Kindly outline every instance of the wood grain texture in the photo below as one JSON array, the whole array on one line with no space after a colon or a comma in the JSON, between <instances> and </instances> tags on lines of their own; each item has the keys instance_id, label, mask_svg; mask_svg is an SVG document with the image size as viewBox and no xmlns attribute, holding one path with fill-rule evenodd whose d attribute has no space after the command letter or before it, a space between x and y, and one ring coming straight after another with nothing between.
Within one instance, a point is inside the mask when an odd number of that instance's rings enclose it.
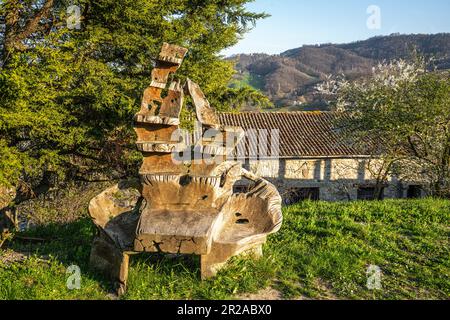
<instances>
[{"instance_id":1,"label":"wood grain texture","mask_svg":"<svg viewBox=\"0 0 450 320\"><path fill-rule=\"evenodd\" d=\"M174 82L169 86L167 97L161 98L162 88L166 88L168 76L178 68L186 52L177 46L164 45L160 55L160 59L152 73L152 85L145 91L141 110L136 116L135 130L138 136L137 147L143 154L144 158L138 183L122 183L105 191L91 201L89 210L93 220L100 230L100 236L95 240L90 262L99 269L111 274L118 284L119 292L125 291L128 268L128 255L133 253L150 252L177 254L195 254L201 256L201 268L202 280L211 277L233 256L250 253L256 257L262 256L262 247L268 235L279 230L282 224L281 197L273 185L248 171L243 169L240 163L226 161L225 155L233 151L243 134L240 128L219 125L216 114L198 85L189 80L184 88L194 101L198 121L207 128L214 131L200 140L199 150L204 154L216 154L215 161L204 160L188 163L176 163L171 155L177 146L171 138L173 133L178 129L179 117L184 97L183 88L179 82ZM235 183L244 178L253 181L253 187L247 194L232 194ZM139 191L139 195L128 201L123 201L130 189ZM226 142L233 135L231 143Z\"/></svg>"}]
</instances>

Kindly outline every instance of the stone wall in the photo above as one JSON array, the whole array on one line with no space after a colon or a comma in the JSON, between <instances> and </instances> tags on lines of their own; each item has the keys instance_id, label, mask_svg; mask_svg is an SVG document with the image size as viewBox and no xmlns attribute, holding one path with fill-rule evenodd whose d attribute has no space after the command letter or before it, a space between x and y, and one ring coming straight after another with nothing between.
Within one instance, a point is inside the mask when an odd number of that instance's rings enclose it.
<instances>
[{"instance_id":1,"label":"stone wall","mask_svg":"<svg viewBox=\"0 0 450 320\"><path fill-rule=\"evenodd\" d=\"M288 198L292 192L300 188L319 188L319 196L320 200L331 201L339 201L354 200L358 199L358 191L359 187L370 186L376 184L376 175L373 174L380 165L380 161L366 158L328 158L324 159L286 159L274 160L246 161L244 166L251 171L269 180L278 188L284 199ZM399 181L396 177L389 177L389 181L384 190L384 199L406 197L409 184L404 182Z\"/></svg>"}]
</instances>

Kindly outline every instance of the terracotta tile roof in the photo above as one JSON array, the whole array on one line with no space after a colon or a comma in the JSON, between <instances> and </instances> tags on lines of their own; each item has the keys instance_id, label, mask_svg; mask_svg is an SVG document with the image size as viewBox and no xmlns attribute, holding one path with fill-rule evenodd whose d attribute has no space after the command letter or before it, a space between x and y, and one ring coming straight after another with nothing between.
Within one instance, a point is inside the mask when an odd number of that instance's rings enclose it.
<instances>
[{"instance_id":1,"label":"terracotta tile roof","mask_svg":"<svg viewBox=\"0 0 450 320\"><path fill-rule=\"evenodd\" d=\"M330 157L353 156L363 155L363 152L359 152L353 147L347 143L343 139L334 128L334 123L335 115L330 112L286 112L284 113L223 113L219 114L219 121L222 125L229 126L237 126L242 128L246 131L253 129L279 129L280 141L280 156L285 158L294 157Z\"/></svg>"}]
</instances>

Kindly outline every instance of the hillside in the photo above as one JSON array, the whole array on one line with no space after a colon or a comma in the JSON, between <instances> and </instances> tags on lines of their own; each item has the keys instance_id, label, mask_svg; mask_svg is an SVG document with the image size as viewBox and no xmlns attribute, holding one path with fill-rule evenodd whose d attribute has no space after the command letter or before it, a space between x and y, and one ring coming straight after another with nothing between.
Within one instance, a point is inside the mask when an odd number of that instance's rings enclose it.
<instances>
[{"instance_id":1,"label":"hillside","mask_svg":"<svg viewBox=\"0 0 450 320\"><path fill-rule=\"evenodd\" d=\"M334 75L343 74L350 79L354 79L370 74L372 67L381 61L397 59L413 59L414 51L426 57L435 57L435 66L439 69L450 69L450 33L445 34L425 35L395 35L375 37L367 40L346 44L327 44L312 46L304 46L300 48L289 50L278 55L256 54L247 55L243 54L229 58L237 60L236 68L238 72L233 85L248 84L266 93L278 106L288 107L296 106L300 109L308 108L317 109L326 109L326 106L315 92L314 87L328 75Z\"/></svg>"}]
</instances>

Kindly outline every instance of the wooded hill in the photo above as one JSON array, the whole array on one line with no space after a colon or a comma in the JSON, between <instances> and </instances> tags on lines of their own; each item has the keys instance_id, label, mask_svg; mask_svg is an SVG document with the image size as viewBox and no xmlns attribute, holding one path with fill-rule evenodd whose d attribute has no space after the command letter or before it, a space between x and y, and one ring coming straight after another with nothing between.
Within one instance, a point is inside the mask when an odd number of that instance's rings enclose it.
<instances>
[{"instance_id":1,"label":"wooded hill","mask_svg":"<svg viewBox=\"0 0 450 320\"><path fill-rule=\"evenodd\" d=\"M248 84L262 91L279 106L309 105L317 109L326 109L326 107L314 90L315 85L325 79L326 75L338 75L343 74L350 79L356 78L370 74L374 66L381 61L399 59L413 60L416 54L435 59L434 66L440 69L450 69L450 33L427 35L422 34L412 35L399 35L381 36L362 41L346 44L334 44L310 45L286 51L278 55L256 54L234 56L229 59L237 59L236 69L239 71L235 78L234 85Z\"/></svg>"}]
</instances>

